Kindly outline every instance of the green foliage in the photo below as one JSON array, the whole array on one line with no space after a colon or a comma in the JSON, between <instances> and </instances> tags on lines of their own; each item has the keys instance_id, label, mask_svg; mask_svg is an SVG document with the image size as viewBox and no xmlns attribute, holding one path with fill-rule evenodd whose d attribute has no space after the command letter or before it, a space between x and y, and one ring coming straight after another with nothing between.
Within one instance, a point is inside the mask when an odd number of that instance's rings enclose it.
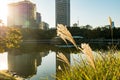
<instances>
[{"instance_id":1,"label":"green foliage","mask_svg":"<svg viewBox=\"0 0 120 80\"><path fill-rule=\"evenodd\" d=\"M35 39L39 40L44 39L51 39L56 36L56 29L52 29L46 30L36 29L24 28L25 29L21 29L21 30L23 37L24 40L27 40L32 39L30 40Z\"/></svg>"},{"instance_id":2,"label":"green foliage","mask_svg":"<svg viewBox=\"0 0 120 80\"><path fill-rule=\"evenodd\" d=\"M6 50L4 49L11 48L15 48L19 47L20 42L22 41L22 37L21 32L18 28L8 27L1 27L0 30L0 52L4 52Z\"/></svg>"},{"instance_id":3,"label":"green foliage","mask_svg":"<svg viewBox=\"0 0 120 80\"><path fill-rule=\"evenodd\" d=\"M85 28L84 26L82 27L68 27L68 29L71 33L73 36L81 36L85 38L86 40L86 38L89 39L101 39L99 38L106 39L111 39L111 36L110 29L106 27L101 27L93 28L91 29L87 24ZM51 39L55 37L56 37L56 29L55 28L47 30L36 29L24 28L25 29L21 29L21 32L24 40L33 39L39 39L37 40L46 39ZM114 29L113 30L113 36L114 34L113 38L115 39L119 39L120 33L120 28L116 28Z\"/></svg>"},{"instance_id":4,"label":"green foliage","mask_svg":"<svg viewBox=\"0 0 120 80\"><path fill-rule=\"evenodd\" d=\"M58 80L120 80L120 75L119 70L120 72L120 66L119 68L120 64L120 54L118 53L114 54L108 54L103 56L103 54L100 55L98 59L98 56L95 61L95 67L97 68L93 69L90 65L83 63L85 64L78 63L78 61L76 65L71 67L71 70L68 70L64 71L60 74L59 75L58 77L57 75Z\"/></svg>"},{"instance_id":5,"label":"green foliage","mask_svg":"<svg viewBox=\"0 0 120 80\"><path fill-rule=\"evenodd\" d=\"M110 28L106 26L102 27L90 28L93 26L87 25L86 26L76 27L68 27L68 29L71 33L72 35L79 36L83 36L84 38L93 39L101 39L99 38L106 39L111 39L111 32ZM120 33L120 28L119 27L117 28L113 28L113 38L115 39L119 39Z\"/></svg>"}]
</instances>

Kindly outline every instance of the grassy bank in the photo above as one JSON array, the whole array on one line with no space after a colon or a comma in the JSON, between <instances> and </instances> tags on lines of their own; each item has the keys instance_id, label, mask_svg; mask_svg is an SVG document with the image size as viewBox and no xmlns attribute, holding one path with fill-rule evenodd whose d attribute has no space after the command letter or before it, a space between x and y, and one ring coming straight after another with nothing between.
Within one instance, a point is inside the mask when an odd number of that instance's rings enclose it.
<instances>
[{"instance_id":1,"label":"grassy bank","mask_svg":"<svg viewBox=\"0 0 120 80\"><path fill-rule=\"evenodd\" d=\"M0 71L0 80L15 80L15 79L4 71Z\"/></svg>"},{"instance_id":2,"label":"grassy bank","mask_svg":"<svg viewBox=\"0 0 120 80\"><path fill-rule=\"evenodd\" d=\"M70 68L68 71L66 68L64 72L63 70L61 74L60 72L58 77L57 75L57 79L60 80L120 80L120 53L111 53L113 54L108 54L102 55L104 54L95 57L95 61L94 62L95 68L92 67L88 61L84 60L81 62L80 63L78 59L77 62L75 60L76 64L74 66L70 66Z\"/></svg>"}]
</instances>

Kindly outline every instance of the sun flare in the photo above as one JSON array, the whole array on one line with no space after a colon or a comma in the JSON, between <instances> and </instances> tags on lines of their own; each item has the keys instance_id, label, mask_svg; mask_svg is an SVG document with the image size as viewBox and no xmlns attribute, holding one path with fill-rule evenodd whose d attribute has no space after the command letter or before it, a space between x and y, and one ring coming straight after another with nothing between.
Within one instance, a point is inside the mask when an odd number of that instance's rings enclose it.
<instances>
[{"instance_id":1,"label":"sun flare","mask_svg":"<svg viewBox=\"0 0 120 80\"><path fill-rule=\"evenodd\" d=\"M8 54L7 52L3 53L0 53L0 71L3 70L8 70L8 62L7 58Z\"/></svg>"},{"instance_id":2,"label":"sun flare","mask_svg":"<svg viewBox=\"0 0 120 80\"><path fill-rule=\"evenodd\" d=\"M7 22L7 17L8 13L7 2L2 2L2 4L0 0L0 18L3 22L4 23L6 24Z\"/></svg>"},{"instance_id":3,"label":"sun flare","mask_svg":"<svg viewBox=\"0 0 120 80\"><path fill-rule=\"evenodd\" d=\"M0 70L8 70L8 66L6 64L2 64L1 66L0 64Z\"/></svg>"}]
</instances>

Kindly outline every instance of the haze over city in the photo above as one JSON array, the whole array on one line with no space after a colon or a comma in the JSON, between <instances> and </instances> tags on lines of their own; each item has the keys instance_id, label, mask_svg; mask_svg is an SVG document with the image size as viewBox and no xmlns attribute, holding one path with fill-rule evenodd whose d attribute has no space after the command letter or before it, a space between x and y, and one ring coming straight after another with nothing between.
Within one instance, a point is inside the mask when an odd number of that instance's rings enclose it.
<instances>
[{"instance_id":1,"label":"haze over city","mask_svg":"<svg viewBox=\"0 0 120 80\"><path fill-rule=\"evenodd\" d=\"M89 24L90 25L94 27L107 25L109 24L108 19L109 15L115 23L116 28L117 27L120 27L120 14L119 16L120 12L119 8L120 6L120 0L71 0L71 26L73 23L77 23L79 20L79 24L80 26ZM37 11L41 13L42 18L42 22L43 21L47 22L50 26L51 27L55 27L55 0L29 0L36 4L37 10ZM0 1L0 10L1 16L0 14L0 19L2 19L4 23L8 23L6 21L7 12L7 8L6 7L8 3L20 1L22 0L6 0L2 1L4 0Z\"/></svg>"}]
</instances>

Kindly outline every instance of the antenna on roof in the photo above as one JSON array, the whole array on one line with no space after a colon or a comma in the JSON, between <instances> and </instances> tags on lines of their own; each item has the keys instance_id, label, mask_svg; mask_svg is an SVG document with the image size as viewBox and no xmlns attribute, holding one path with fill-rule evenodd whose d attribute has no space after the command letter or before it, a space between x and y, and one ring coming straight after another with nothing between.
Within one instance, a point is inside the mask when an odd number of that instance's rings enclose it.
<instances>
[{"instance_id":1,"label":"antenna on roof","mask_svg":"<svg viewBox=\"0 0 120 80\"><path fill-rule=\"evenodd\" d=\"M79 19L77 22L77 23L79 27Z\"/></svg>"},{"instance_id":2,"label":"antenna on roof","mask_svg":"<svg viewBox=\"0 0 120 80\"><path fill-rule=\"evenodd\" d=\"M78 18L77 24L79 27L79 16Z\"/></svg>"}]
</instances>

